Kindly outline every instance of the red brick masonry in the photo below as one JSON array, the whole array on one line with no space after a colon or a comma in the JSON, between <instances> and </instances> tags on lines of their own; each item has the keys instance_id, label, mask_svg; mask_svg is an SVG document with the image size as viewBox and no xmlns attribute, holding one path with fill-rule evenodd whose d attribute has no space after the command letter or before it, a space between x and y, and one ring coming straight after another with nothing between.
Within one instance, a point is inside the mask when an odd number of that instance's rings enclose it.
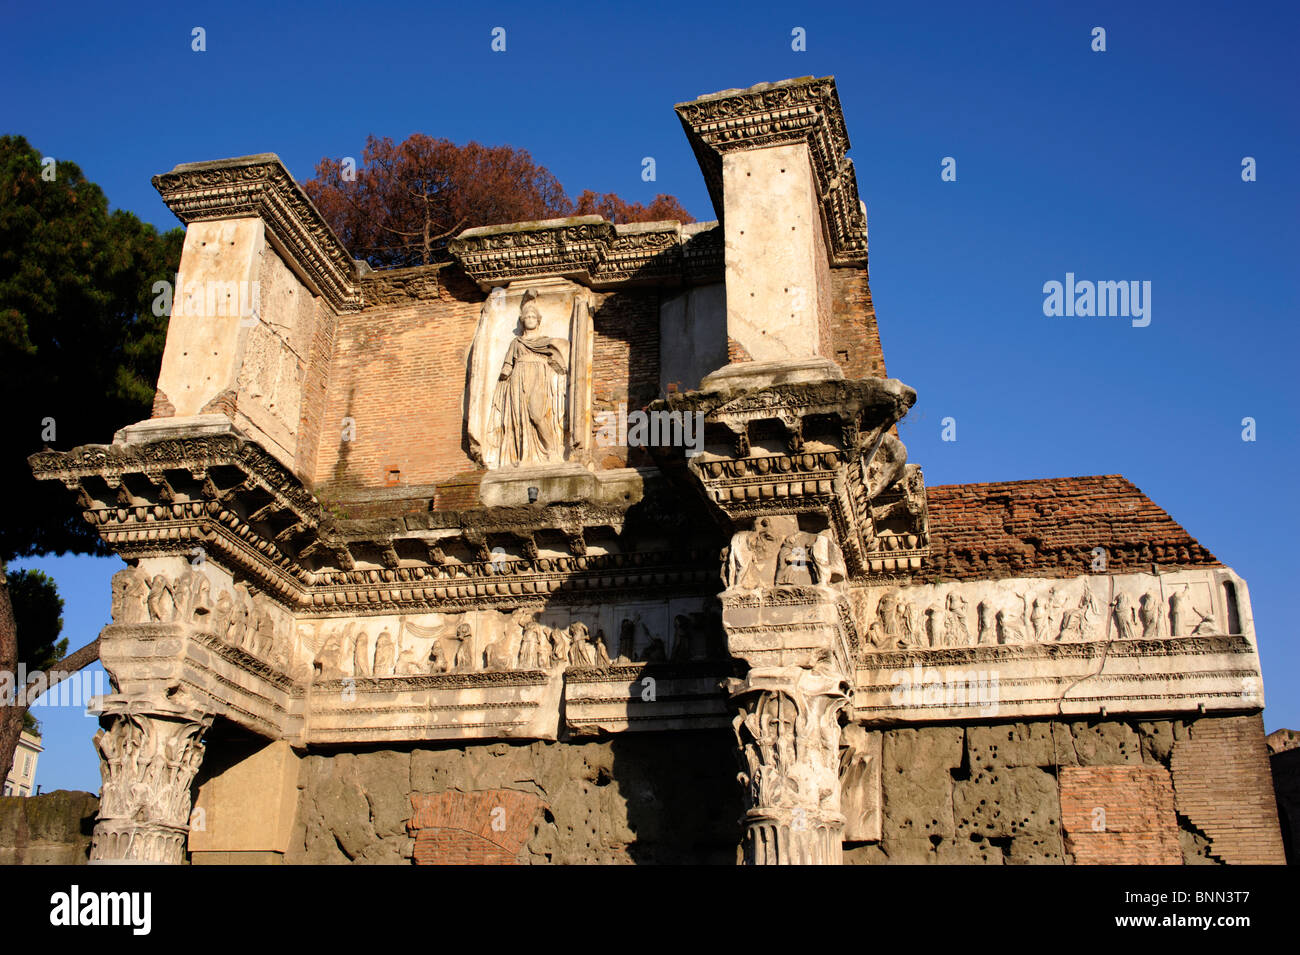
<instances>
[{"instance_id":1,"label":"red brick masonry","mask_svg":"<svg viewBox=\"0 0 1300 955\"><path fill-rule=\"evenodd\" d=\"M449 791L438 794L411 793L413 814L406 827L415 838L414 857L417 865L512 865L517 863L519 854L532 833L534 817L544 804L540 798L529 793L507 790L486 790L471 792Z\"/></svg>"},{"instance_id":2,"label":"red brick masonry","mask_svg":"<svg viewBox=\"0 0 1300 955\"><path fill-rule=\"evenodd\" d=\"M1120 474L1003 482L936 486L928 489L932 556L927 575L951 579L982 579L1021 575L1068 576L1092 572L1093 548L1105 547L1107 573L1149 571L1154 563L1166 567L1220 564L1217 559L1140 490Z\"/></svg>"},{"instance_id":3,"label":"red brick masonry","mask_svg":"<svg viewBox=\"0 0 1300 955\"><path fill-rule=\"evenodd\" d=\"M1077 864L1131 864L1180 865L1183 861L1175 812L1173 785L1168 770L1161 766L1103 766L1081 768L1063 767L1059 770L1062 822L1068 848Z\"/></svg>"}]
</instances>

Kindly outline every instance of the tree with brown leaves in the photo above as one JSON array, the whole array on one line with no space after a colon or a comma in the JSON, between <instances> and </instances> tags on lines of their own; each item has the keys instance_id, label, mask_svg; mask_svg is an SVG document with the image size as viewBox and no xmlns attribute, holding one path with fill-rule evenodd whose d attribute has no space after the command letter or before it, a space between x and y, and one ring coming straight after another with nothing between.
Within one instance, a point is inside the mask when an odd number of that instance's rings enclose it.
<instances>
[{"instance_id":1,"label":"tree with brown leaves","mask_svg":"<svg viewBox=\"0 0 1300 955\"><path fill-rule=\"evenodd\" d=\"M571 201L554 175L533 161L528 152L508 146L484 146L473 141L463 146L417 132L398 145L389 138L369 137L359 167L354 168L341 159L322 158L315 168L315 177L303 183L304 189L347 248L374 267L397 267L445 261L447 241L466 228L577 215L599 214L616 223L675 219L686 223L695 221L673 196L660 194L648 205L628 202L613 193L600 194L587 190Z\"/></svg>"}]
</instances>

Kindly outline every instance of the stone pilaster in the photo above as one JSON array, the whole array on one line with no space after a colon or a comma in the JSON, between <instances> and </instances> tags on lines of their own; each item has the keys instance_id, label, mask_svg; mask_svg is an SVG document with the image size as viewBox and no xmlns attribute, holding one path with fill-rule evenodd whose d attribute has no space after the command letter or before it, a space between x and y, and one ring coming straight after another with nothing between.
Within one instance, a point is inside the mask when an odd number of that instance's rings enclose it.
<instances>
[{"instance_id":1,"label":"stone pilaster","mask_svg":"<svg viewBox=\"0 0 1300 955\"><path fill-rule=\"evenodd\" d=\"M804 532L793 514L758 518L751 529L734 534L727 558L727 589L721 598L730 654L750 667L743 678L729 680L726 686L735 710L734 723L747 808L744 818L744 856L747 864L839 864L844 827L839 776L841 736L840 713L848 705L854 640L842 588L844 562L830 532Z\"/></svg>"},{"instance_id":2,"label":"stone pilaster","mask_svg":"<svg viewBox=\"0 0 1300 955\"><path fill-rule=\"evenodd\" d=\"M110 696L102 708L102 729L94 738L101 760L102 788L99 814L92 841L91 862L101 864L127 863L176 864L184 863L191 807L191 787L204 754L203 736L210 726L213 717L162 703L147 707Z\"/></svg>"}]
</instances>

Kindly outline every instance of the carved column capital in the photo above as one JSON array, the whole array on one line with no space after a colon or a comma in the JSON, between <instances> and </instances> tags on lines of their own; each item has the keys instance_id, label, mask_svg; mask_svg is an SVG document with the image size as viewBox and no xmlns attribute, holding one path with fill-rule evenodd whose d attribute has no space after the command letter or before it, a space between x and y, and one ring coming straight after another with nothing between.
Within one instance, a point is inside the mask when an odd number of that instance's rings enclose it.
<instances>
[{"instance_id":1,"label":"carved column capital","mask_svg":"<svg viewBox=\"0 0 1300 955\"><path fill-rule=\"evenodd\" d=\"M807 669L799 667L755 667L742 679L729 680L727 687L738 710L733 722L743 766L738 778L746 790L744 851L746 864L839 864L842 857L841 843L846 822L840 806L840 713L849 702L850 683L830 666Z\"/></svg>"},{"instance_id":2,"label":"carved column capital","mask_svg":"<svg viewBox=\"0 0 1300 955\"><path fill-rule=\"evenodd\" d=\"M102 728L93 739L100 756L103 783L99 813L92 841L91 863L133 863L178 864L184 863L191 807L191 786L204 754L203 736L212 724L212 716L181 705L158 701L147 704L118 697L107 697L101 707Z\"/></svg>"}]
</instances>

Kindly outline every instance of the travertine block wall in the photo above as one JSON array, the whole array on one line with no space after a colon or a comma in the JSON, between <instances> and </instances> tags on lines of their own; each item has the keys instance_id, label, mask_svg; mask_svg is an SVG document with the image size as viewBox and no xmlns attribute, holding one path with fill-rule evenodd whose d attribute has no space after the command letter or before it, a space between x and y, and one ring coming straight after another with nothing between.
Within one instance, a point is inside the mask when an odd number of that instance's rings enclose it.
<instances>
[{"instance_id":1,"label":"travertine block wall","mask_svg":"<svg viewBox=\"0 0 1300 955\"><path fill-rule=\"evenodd\" d=\"M1259 837L1249 862L1281 862L1275 820L1270 850L1265 815L1255 804L1260 775L1252 779L1225 739L1232 736L1249 750L1245 736L1263 737L1258 716L1180 720L1038 721L1022 723L902 728L884 731L882 757L882 838L879 843L845 844L845 863L959 864L1088 863L1223 863L1240 860L1241 826ZM1214 806L1195 800L1225 768L1228 777ZM1093 808L1103 807L1112 838L1095 839ZM1153 797L1164 809L1173 806L1177 832L1171 831L1168 811L1133 812L1139 803L1150 810ZM1181 856L1172 858L1170 837L1176 838ZM1213 758L1203 740L1215 740ZM1184 807L1196 806L1190 817Z\"/></svg>"},{"instance_id":2,"label":"travertine block wall","mask_svg":"<svg viewBox=\"0 0 1300 955\"><path fill-rule=\"evenodd\" d=\"M739 841L740 793L735 780L734 740L730 730L635 734L586 743L498 743L376 750L356 753L311 752L303 759L297 821L286 862L335 864L358 863L410 864L417 841L407 827L413 815L411 794L465 793L480 812L503 806L509 827L511 804L475 796L502 790L534 797L543 803L515 860L533 864L621 863L736 864ZM427 843L421 854L423 863L475 861L464 854L474 840L445 837ZM421 827L452 831L468 824L455 819L456 798L438 819L420 819Z\"/></svg>"},{"instance_id":3,"label":"travertine block wall","mask_svg":"<svg viewBox=\"0 0 1300 955\"><path fill-rule=\"evenodd\" d=\"M1275 809L1269 838L1267 813L1254 791L1261 776L1241 758L1262 735L1258 716L1190 720L1035 722L901 728L882 731L880 841L845 844L847 864L1209 864L1282 861ZM418 832L426 832L419 860L424 863L733 863L736 858L741 808L731 733L724 731L638 734L591 742L492 743L346 753L310 752L303 761L296 823L286 862L411 864ZM478 818L500 806L530 813L527 836L516 839ZM1222 788L1213 804L1201 795L1215 786ZM413 826L413 793L424 810Z\"/></svg>"},{"instance_id":4,"label":"travertine block wall","mask_svg":"<svg viewBox=\"0 0 1300 955\"><path fill-rule=\"evenodd\" d=\"M258 278L265 239L263 220L250 217L192 223L187 229L181 259L155 401L155 416L187 417L199 414L233 387L243 359L242 347L247 327L242 321L241 289L246 297Z\"/></svg>"}]
</instances>

